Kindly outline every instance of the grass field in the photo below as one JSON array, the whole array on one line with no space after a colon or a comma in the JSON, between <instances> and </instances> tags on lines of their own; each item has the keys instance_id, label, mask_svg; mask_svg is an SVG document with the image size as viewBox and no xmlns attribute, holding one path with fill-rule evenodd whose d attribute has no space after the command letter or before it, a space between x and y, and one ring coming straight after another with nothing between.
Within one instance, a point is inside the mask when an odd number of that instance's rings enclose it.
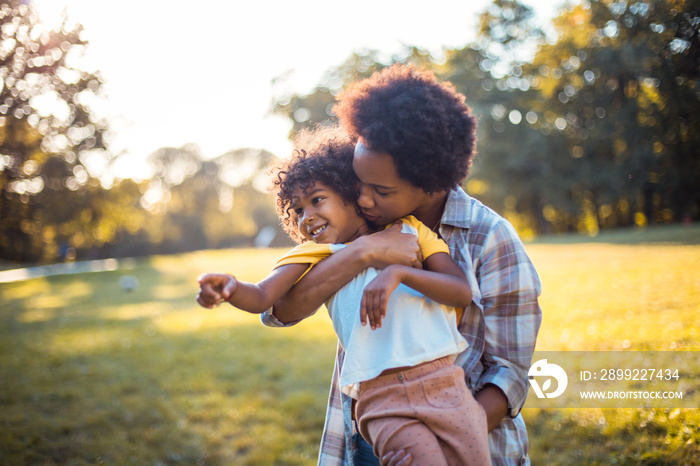
<instances>
[{"instance_id":1,"label":"grass field","mask_svg":"<svg viewBox=\"0 0 700 466\"><path fill-rule=\"evenodd\" d=\"M292 329L267 329L253 316L225 307L210 311L196 307L196 276L206 271L229 271L251 281L264 277L282 250L226 250L139 259L115 272L53 277L0 285L0 464L120 464L315 465L336 341L326 314L322 312ZM542 278L544 318L537 350L700 350L700 225L617 233L583 242L580 237L547 238L526 246ZM526 409L533 464L697 464L700 457L700 409L590 409L544 410ZM140 286L133 292L122 291L119 282L125 274L137 278Z\"/></svg>"}]
</instances>

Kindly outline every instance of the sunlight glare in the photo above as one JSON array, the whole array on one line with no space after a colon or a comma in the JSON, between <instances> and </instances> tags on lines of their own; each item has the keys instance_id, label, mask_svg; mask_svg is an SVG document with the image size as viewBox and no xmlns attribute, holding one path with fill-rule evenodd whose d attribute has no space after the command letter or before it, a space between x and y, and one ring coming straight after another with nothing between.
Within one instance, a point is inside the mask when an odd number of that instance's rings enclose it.
<instances>
[{"instance_id":1,"label":"sunlight glare","mask_svg":"<svg viewBox=\"0 0 700 466\"><path fill-rule=\"evenodd\" d=\"M69 5L69 0L33 0L33 4L40 17L41 22L46 30L57 30L61 28ZM68 22L69 26L71 24L69 20Z\"/></svg>"}]
</instances>

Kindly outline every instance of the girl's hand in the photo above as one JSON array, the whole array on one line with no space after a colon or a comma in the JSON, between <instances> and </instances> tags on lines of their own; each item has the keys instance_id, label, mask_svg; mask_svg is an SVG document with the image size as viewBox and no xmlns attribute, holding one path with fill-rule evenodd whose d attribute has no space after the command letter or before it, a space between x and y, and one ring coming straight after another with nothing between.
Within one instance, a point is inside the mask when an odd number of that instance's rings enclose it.
<instances>
[{"instance_id":1,"label":"girl's hand","mask_svg":"<svg viewBox=\"0 0 700 466\"><path fill-rule=\"evenodd\" d=\"M401 266L392 265L383 270L365 287L360 305L361 321L362 325L366 325L368 320L373 330L381 326L382 319L386 314L386 310L391 293L398 287L401 282L401 278L400 274Z\"/></svg>"},{"instance_id":2,"label":"girl's hand","mask_svg":"<svg viewBox=\"0 0 700 466\"><path fill-rule=\"evenodd\" d=\"M211 309L230 299L235 292L238 286L238 282L233 276L225 274L206 274L199 278L200 290L196 301L204 308Z\"/></svg>"}]
</instances>

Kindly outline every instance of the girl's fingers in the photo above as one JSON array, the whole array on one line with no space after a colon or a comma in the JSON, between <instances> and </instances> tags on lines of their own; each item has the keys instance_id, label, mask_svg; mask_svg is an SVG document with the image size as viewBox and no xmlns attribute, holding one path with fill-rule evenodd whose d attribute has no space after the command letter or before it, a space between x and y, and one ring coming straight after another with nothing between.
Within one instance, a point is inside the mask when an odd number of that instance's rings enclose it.
<instances>
[{"instance_id":1,"label":"girl's fingers","mask_svg":"<svg viewBox=\"0 0 700 466\"><path fill-rule=\"evenodd\" d=\"M368 316L367 309L367 296L365 291L362 296L360 305L361 323L364 327L367 323Z\"/></svg>"},{"instance_id":2,"label":"girl's fingers","mask_svg":"<svg viewBox=\"0 0 700 466\"><path fill-rule=\"evenodd\" d=\"M198 304L203 307L209 309L211 309L213 306L206 302L199 296L197 299Z\"/></svg>"},{"instance_id":3,"label":"girl's fingers","mask_svg":"<svg viewBox=\"0 0 700 466\"><path fill-rule=\"evenodd\" d=\"M375 292L373 298L373 306L374 324L373 328L377 328L381 327L381 300L382 300L381 296L381 292Z\"/></svg>"}]
</instances>

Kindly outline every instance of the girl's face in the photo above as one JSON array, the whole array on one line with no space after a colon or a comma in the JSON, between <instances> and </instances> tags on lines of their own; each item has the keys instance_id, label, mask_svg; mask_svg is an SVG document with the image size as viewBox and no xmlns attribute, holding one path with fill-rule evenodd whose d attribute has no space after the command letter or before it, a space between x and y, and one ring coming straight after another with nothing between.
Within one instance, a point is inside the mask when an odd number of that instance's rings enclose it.
<instances>
[{"instance_id":1,"label":"girl's face","mask_svg":"<svg viewBox=\"0 0 700 466\"><path fill-rule=\"evenodd\" d=\"M320 182L316 182L304 192L298 187L294 193L295 201L291 207L298 217L298 227L300 232L305 239L319 243L347 243L371 231L364 218L357 212L354 204L345 202L339 194Z\"/></svg>"},{"instance_id":2,"label":"girl's face","mask_svg":"<svg viewBox=\"0 0 700 466\"><path fill-rule=\"evenodd\" d=\"M379 226L387 225L402 217L412 214L425 205L428 200L428 195L424 190L399 177L394 160L389 154L372 150L365 146L361 138L356 145L353 162L353 167L362 184L359 197L357 202L363 214L368 221Z\"/></svg>"}]
</instances>

